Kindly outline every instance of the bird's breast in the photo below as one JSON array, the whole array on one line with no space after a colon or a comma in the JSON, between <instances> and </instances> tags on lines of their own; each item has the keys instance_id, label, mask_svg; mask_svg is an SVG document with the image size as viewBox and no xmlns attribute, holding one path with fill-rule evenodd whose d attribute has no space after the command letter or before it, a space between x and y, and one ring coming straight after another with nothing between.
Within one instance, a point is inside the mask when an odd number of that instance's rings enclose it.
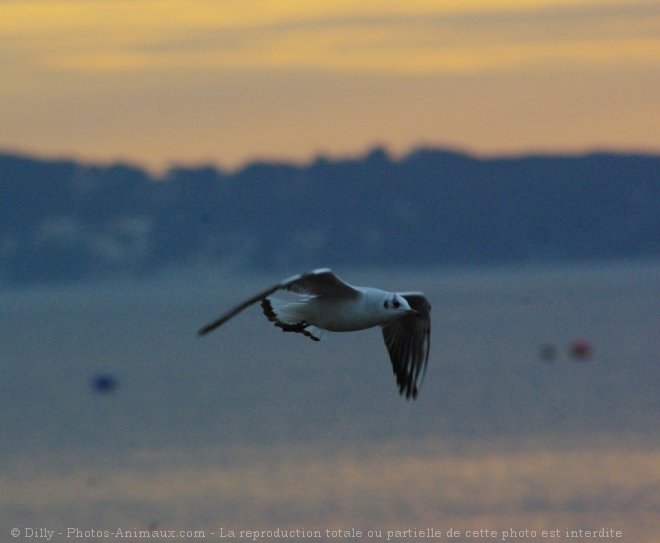
<instances>
[{"instance_id":1,"label":"bird's breast","mask_svg":"<svg viewBox=\"0 0 660 543\"><path fill-rule=\"evenodd\" d=\"M354 331L366 329L382 324L382 316L376 313L360 300L339 300L319 297L309 301L305 309L307 314L305 320L309 323L326 330L337 332Z\"/></svg>"}]
</instances>

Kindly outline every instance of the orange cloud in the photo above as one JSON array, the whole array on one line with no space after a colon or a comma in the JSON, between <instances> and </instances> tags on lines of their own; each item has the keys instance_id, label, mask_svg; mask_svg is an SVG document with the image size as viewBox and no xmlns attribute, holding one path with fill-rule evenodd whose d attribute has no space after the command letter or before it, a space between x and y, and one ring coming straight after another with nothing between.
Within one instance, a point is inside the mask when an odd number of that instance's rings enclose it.
<instances>
[{"instance_id":1,"label":"orange cloud","mask_svg":"<svg viewBox=\"0 0 660 543\"><path fill-rule=\"evenodd\" d=\"M257 155L305 159L318 152L350 153L379 141L400 152L422 141L456 145L488 153L534 148L570 149L595 147L657 148L658 112L656 101L660 55L660 6L651 0L370 0L130 0L23 0L0 2L3 72L0 103L12 105L2 110L3 144L18 148L107 158L121 156L160 165L171 160L214 160L235 165Z\"/></svg>"},{"instance_id":2,"label":"orange cloud","mask_svg":"<svg viewBox=\"0 0 660 543\"><path fill-rule=\"evenodd\" d=\"M117 1L40 1L4 4L0 8L0 29L16 49L23 52L23 59L41 69L94 72L200 69L305 69L405 73L470 72L505 68L538 61L615 63L623 61L649 64L660 57L660 39L649 30L649 20L660 20L658 9L650 17L638 12L615 11L616 18L598 16L603 7L615 8L621 2L601 2L584 0L407 2L291 1L210 2L206 0L129 2ZM548 16L547 9L562 10L562 20ZM580 17L573 17L578 8Z\"/></svg>"}]
</instances>

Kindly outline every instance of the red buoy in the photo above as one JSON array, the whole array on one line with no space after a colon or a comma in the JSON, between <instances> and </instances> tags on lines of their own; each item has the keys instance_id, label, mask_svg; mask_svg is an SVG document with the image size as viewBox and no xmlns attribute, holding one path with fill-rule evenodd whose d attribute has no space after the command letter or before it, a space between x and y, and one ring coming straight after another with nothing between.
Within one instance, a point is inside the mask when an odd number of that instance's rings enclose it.
<instances>
[{"instance_id":1,"label":"red buoy","mask_svg":"<svg viewBox=\"0 0 660 543\"><path fill-rule=\"evenodd\" d=\"M593 347L590 341L585 338L578 338L571 343L569 348L569 352L572 358L576 360L585 360L591 357L593 353Z\"/></svg>"}]
</instances>

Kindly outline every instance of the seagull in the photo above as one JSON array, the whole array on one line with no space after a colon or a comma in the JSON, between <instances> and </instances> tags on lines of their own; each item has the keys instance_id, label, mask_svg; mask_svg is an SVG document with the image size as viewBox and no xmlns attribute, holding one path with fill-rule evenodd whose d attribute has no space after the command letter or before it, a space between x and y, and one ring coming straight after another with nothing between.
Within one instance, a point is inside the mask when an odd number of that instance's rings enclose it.
<instances>
[{"instance_id":1,"label":"seagull","mask_svg":"<svg viewBox=\"0 0 660 543\"><path fill-rule=\"evenodd\" d=\"M427 367L430 350L430 303L422 292L390 292L370 287L359 287L350 285L339 278L327 267L290 277L247 299L199 330L198 335L203 336L219 327L245 309L258 302L268 320L285 332L300 333L318 342L326 331L339 332L350 332L380 326L401 395L405 395L406 399L416 398ZM295 295L295 299L289 300L271 296L278 291L287 291Z\"/></svg>"}]
</instances>

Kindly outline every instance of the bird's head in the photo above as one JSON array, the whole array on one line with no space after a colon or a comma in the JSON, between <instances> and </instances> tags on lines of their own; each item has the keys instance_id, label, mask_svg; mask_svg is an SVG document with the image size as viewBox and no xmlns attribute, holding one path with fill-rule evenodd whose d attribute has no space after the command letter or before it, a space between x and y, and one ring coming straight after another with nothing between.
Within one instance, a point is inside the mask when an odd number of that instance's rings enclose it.
<instances>
[{"instance_id":1,"label":"bird's head","mask_svg":"<svg viewBox=\"0 0 660 543\"><path fill-rule=\"evenodd\" d=\"M383 308L385 311L393 316L399 317L405 314L417 314L417 311L411 308L407 300L401 295L394 293L387 296L383 302Z\"/></svg>"}]
</instances>

